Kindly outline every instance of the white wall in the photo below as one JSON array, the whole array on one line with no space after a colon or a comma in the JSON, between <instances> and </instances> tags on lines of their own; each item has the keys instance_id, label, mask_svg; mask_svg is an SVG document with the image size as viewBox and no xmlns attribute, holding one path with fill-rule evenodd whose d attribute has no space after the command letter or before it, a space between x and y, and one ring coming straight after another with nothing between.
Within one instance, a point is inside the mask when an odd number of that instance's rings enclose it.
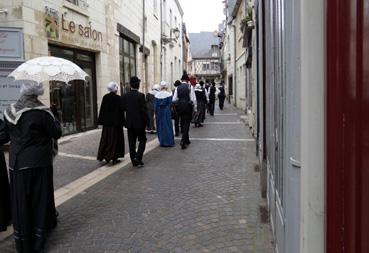
<instances>
[{"instance_id":1,"label":"white wall","mask_svg":"<svg viewBox=\"0 0 369 253\"><path fill-rule=\"evenodd\" d=\"M169 87L173 87L174 81L181 78L183 69L179 67L179 61L183 64L183 58L182 31L183 16L178 6L178 2L174 0L166 0L166 14L163 7L163 28L164 28L162 32L169 38L170 36L170 28L177 28L181 31L179 38L171 44L167 44L163 45L163 53L162 58L162 75L161 79L169 83ZM170 10L172 10L172 21L170 21ZM171 72L171 63L173 63L173 75ZM175 25L175 16L177 19L177 25ZM172 32L172 38L176 37ZM172 24L172 27L169 25Z\"/></svg>"},{"instance_id":2,"label":"white wall","mask_svg":"<svg viewBox=\"0 0 369 253\"><path fill-rule=\"evenodd\" d=\"M301 145L302 164L301 177L301 209L302 213L301 228L301 249L300 253L325 253L324 215L325 201L325 92L325 1L323 0L316 0L314 1L301 1L301 8L301 83L302 87L301 94L302 118L301 131L302 136Z\"/></svg>"}]
</instances>

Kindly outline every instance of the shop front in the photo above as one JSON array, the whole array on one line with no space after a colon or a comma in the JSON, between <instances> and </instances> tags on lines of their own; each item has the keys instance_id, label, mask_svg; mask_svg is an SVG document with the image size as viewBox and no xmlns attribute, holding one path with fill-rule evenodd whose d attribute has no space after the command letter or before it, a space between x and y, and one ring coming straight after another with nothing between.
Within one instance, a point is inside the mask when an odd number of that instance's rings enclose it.
<instances>
[{"instance_id":1,"label":"shop front","mask_svg":"<svg viewBox=\"0 0 369 253\"><path fill-rule=\"evenodd\" d=\"M91 52L64 47L57 46L49 44L49 55L66 59L72 61L84 70L89 76L86 81L76 80L67 85L61 82L50 82L50 105L53 110L57 112L60 121L65 135L96 128L97 116L97 104L96 83L95 60L95 54Z\"/></svg>"}]
</instances>

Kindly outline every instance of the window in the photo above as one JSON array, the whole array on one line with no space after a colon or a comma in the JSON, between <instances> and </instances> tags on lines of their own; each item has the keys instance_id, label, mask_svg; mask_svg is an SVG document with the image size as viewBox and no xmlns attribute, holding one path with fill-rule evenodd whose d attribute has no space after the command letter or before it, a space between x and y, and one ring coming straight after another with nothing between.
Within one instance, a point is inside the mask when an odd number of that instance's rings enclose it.
<instances>
[{"instance_id":1,"label":"window","mask_svg":"<svg viewBox=\"0 0 369 253\"><path fill-rule=\"evenodd\" d=\"M119 37L119 51L120 71L121 89L121 93L126 93L129 89L129 82L131 77L136 75L136 44L122 37Z\"/></svg>"},{"instance_id":2,"label":"window","mask_svg":"<svg viewBox=\"0 0 369 253\"><path fill-rule=\"evenodd\" d=\"M78 0L65 0L68 2L72 3L76 5L78 5Z\"/></svg>"}]
</instances>

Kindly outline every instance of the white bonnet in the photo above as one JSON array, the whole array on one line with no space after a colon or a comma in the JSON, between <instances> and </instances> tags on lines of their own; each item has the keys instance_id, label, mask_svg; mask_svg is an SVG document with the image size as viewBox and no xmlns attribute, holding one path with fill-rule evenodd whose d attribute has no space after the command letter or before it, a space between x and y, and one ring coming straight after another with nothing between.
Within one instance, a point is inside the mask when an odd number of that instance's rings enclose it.
<instances>
[{"instance_id":1,"label":"white bonnet","mask_svg":"<svg viewBox=\"0 0 369 253\"><path fill-rule=\"evenodd\" d=\"M117 83L113 81L112 81L110 82L109 82L107 86L107 90L110 92L116 92L118 91L118 87L119 87Z\"/></svg>"},{"instance_id":2,"label":"white bonnet","mask_svg":"<svg viewBox=\"0 0 369 253\"><path fill-rule=\"evenodd\" d=\"M152 86L152 90L156 91L160 91L160 87L159 84L155 84Z\"/></svg>"},{"instance_id":3,"label":"white bonnet","mask_svg":"<svg viewBox=\"0 0 369 253\"><path fill-rule=\"evenodd\" d=\"M163 88L168 88L168 86L167 82L163 81L160 82L160 86L163 90Z\"/></svg>"}]
</instances>

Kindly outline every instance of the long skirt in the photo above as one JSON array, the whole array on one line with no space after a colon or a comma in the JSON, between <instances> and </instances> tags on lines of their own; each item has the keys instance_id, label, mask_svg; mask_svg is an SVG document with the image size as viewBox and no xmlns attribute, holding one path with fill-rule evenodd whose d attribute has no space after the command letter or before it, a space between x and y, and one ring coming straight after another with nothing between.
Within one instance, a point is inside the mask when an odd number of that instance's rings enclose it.
<instances>
[{"instance_id":1,"label":"long skirt","mask_svg":"<svg viewBox=\"0 0 369 253\"><path fill-rule=\"evenodd\" d=\"M11 189L12 212L15 241L17 252L22 253L32 253L41 251L43 248L47 237L51 229L55 228L57 224L54 196L53 175L53 166L32 168L16 171L10 171Z\"/></svg>"},{"instance_id":2,"label":"long skirt","mask_svg":"<svg viewBox=\"0 0 369 253\"><path fill-rule=\"evenodd\" d=\"M101 161L105 159L107 162L112 161L116 161L120 157L124 157L125 148L124 143L124 138L123 127L111 127L103 126L103 128L98 151L97 160Z\"/></svg>"},{"instance_id":3,"label":"long skirt","mask_svg":"<svg viewBox=\"0 0 369 253\"><path fill-rule=\"evenodd\" d=\"M173 127L173 123L172 123L170 106L162 106L157 109L156 117L157 133L157 134L159 141L161 147L171 147L175 145L174 138Z\"/></svg>"},{"instance_id":4,"label":"long skirt","mask_svg":"<svg viewBox=\"0 0 369 253\"><path fill-rule=\"evenodd\" d=\"M148 119L147 130L151 130L151 131L155 130L155 125L154 114L155 112L153 108L148 108L147 111Z\"/></svg>"},{"instance_id":5,"label":"long skirt","mask_svg":"<svg viewBox=\"0 0 369 253\"><path fill-rule=\"evenodd\" d=\"M5 231L10 222L11 218L11 210L10 195L10 191L8 177L7 169L4 154L1 149L0 151L0 231Z\"/></svg>"}]
</instances>

